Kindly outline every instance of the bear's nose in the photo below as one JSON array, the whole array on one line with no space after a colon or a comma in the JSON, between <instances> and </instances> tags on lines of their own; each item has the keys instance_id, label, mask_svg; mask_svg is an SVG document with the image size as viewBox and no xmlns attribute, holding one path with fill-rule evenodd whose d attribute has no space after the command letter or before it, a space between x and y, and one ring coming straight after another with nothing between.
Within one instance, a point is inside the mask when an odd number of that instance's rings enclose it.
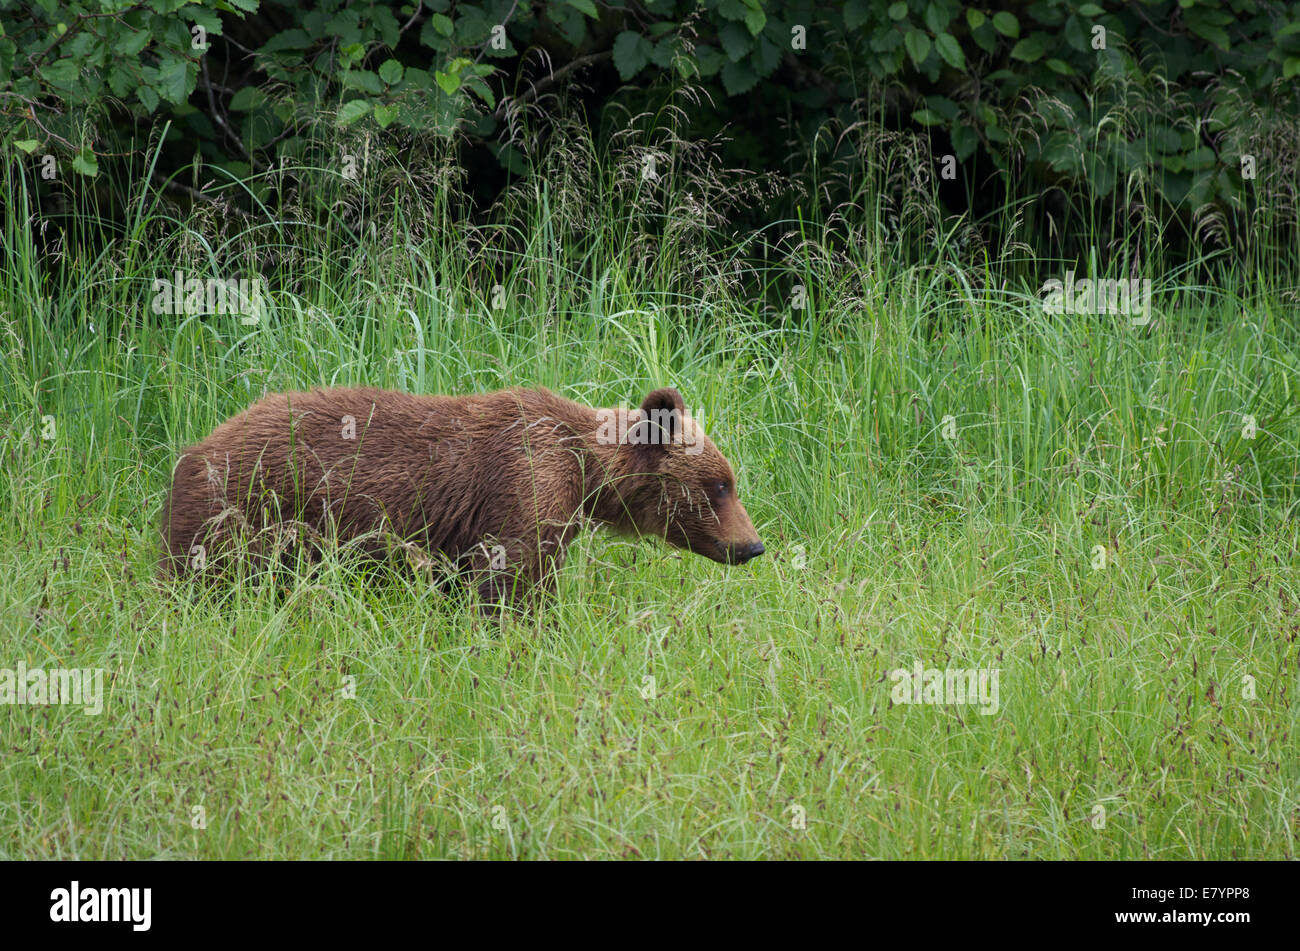
<instances>
[{"instance_id":1,"label":"bear's nose","mask_svg":"<svg viewBox=\"0 0 1300 951\"><path fill-rule=\"evenodd\" d=\"M765 548L761 541L757 541L752 543L733 544L730 549L732 563L741 564L764 553Z\"/></svg>"}]
</instances>

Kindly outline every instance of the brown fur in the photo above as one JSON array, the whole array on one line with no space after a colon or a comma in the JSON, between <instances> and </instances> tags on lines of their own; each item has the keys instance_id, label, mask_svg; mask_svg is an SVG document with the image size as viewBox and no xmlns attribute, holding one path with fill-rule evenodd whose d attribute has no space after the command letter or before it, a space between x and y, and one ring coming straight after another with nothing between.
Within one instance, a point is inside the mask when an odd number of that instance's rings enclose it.
<instances>
[{"instance_id":1,"label":"brown fur","mask_svg":"<svg viewBox=\"0 0 1300 951\"><path fill-rule=\"evenodd\" d=\"M726 562L740 562L763 552L761 543L736 493L732 468L685 411L678 391L668 388L649 393L639 410L626 411L626 434L608 423L618 411L595 410L541 389L515 389L473 396L420 396L365 387L270 395L216 428L204 441L183 451L174 471L172 489L164 511L165 570L171 574L221 572L237 552L262 565L279 557L294 539L317 541L332 536L377 556L401 547L426 562L441 561L455 572L468 572L483 599L494 602L551 587L566 547L585 519L628 533L654 534L677 546ZM354 421L354 438L348 438L346 416Z\"/></svg>"}]
</instances>

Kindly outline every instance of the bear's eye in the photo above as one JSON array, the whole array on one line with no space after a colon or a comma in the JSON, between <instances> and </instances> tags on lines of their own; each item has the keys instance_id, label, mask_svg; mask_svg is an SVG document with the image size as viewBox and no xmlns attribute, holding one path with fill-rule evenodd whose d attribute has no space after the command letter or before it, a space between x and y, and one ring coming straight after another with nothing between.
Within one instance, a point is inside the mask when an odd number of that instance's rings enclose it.
<instances>
[{"instance_id":1,"label":"bear's eye","mask_svg":"<svg viewBox=\"0 0 1300 951\"><path fill-rule=\"evenodd\" d=\"M727 482L723 481L718 481L714 487L716 492L719 497L725 497L729 491L729 486Z\"/></svg>"}]
</instances>

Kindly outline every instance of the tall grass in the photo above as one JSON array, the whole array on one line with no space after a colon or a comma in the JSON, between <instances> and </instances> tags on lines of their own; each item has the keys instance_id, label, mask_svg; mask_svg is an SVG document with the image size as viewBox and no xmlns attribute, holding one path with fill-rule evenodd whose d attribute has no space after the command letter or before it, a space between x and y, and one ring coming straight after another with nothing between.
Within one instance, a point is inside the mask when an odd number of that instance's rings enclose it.
<instances>
[{"instance_id":1,"label":"tall grass","mask_svg":"<svg viewBox=\"0 0 1300 951\"><path fill-rule=\"evenodd\" d=\"M487 218L468 218L451 154L410 155L364 141L324 141L298 179L221 182L215 203L179 210L148 179L108 183L130 195L131 218L109 229L88 191L68 190L62 216L34 208L31 181L14 165L5 176L0 561L5 666L105 668L105 713L34 705L9 707L0 723L0 853L7 857L1295 857L1298 824L1296 503L1300 334L1293 317L1295 258L1204 286L1188 271L1154 269L1154 319L1043 313L1037 282L1067 269L1021 245L983 248L973 222L945 220L909 149L862 131L856 147L879 150L850 206L810 209L757 235L728 235L726 211L789 184L723 170L662 117L644 117L603 147L564 125ZM646 542L584 535L564 568L554 608L499 628L419 582L327 560L280 591L242 586L231 596L162 587L154 578L159 508L178 449L268 390L363 383L423 392L462 392L533 383L595 405L630 404L658 385L678 385L730 460L770 556L731 570ZM262 318L155 315L148 305L154 279L262 276ZM1000 709L893 703L890 671L924 667L999 669Z\"/></svg>"}]
</instances>

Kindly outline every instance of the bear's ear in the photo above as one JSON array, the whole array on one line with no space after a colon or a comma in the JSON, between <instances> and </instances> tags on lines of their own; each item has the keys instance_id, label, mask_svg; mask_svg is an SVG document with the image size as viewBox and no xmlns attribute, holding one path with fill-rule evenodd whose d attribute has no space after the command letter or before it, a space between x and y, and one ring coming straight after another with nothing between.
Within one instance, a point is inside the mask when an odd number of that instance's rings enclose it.
<instances>
[{"instance_id":1,"label":"bear's ear","mask_svg":"<svg viewBox=\"0 0 1300 951\"><path fill-rule=\"evenodd\" d=\"M671 387L664 387L650 392L641 403L641 442L658 447L667 447L678 441L681 435L685 410L684 402L679 391Z\"/></svg>"}]
</instances>

